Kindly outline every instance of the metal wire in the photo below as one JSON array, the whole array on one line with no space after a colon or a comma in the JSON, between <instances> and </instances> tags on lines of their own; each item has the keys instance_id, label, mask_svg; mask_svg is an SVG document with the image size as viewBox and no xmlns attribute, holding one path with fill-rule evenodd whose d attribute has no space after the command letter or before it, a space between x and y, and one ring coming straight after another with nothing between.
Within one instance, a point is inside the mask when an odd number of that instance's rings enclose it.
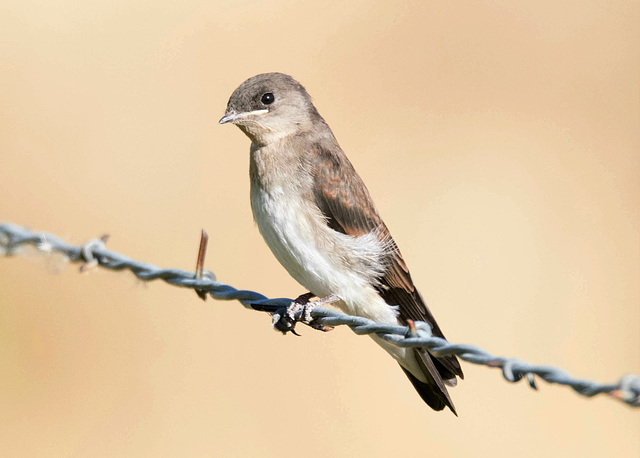
<instances>
[{"instance_id":1,"label":"metal wire","mask_svg":"<svg viewBox=\"0 0 640 458\"><path fill-rule=\"evenodd\" d=\"M316 308L310 313L316 323L326 326L348 325L357 335L374 334L401 347L424 347L435 356L455 355L466 362L501 369L503 377L512 384L525 378L531 388L536 389L535 375L548 383L568 386L583 396L592 397L598 394L606 394L633 407L640 407L640 376L632 374L623 376L616 383L604 384L572 377L558 368L530 364L515 358L497 357L478 347L467 344L452 344L444 339L432 336L429 324L416 322L414 328L381 324L365 318L348 315L328 308ZM162 269L153 265L133 260L122 254L108 250L105 246L106 237L92 240L81 246L70 244L51 234L32 231L13 224L0 224L0 256L11 256L18 253L21 246L30 245L45 253L59 253L67 257L69 261L82 263L81 270L87 270L98 266L113 270L131 270L140 280L149 281L160 279L172 285L190 288L220 300L238 300L246 307L271 313L276 319L282 315L292 299L281 298L272 299L251 290L240 290L220 282L209 272L200 279L195 279L193 273L177 269Z\"/></svg>"}]
</instances>

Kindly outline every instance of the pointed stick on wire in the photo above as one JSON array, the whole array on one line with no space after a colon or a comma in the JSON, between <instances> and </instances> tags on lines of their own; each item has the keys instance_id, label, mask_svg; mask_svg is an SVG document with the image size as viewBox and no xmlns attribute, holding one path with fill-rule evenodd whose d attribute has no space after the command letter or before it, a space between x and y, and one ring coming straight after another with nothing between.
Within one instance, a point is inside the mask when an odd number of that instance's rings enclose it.
<instances>
[{"instance_id":1,"label":"pointed stick on wire","mask_svg":"<svg viewBox=\"0 0 640 458\"><path fill-rule=\"evenodd\" d=\"M198 253L197 260L195 275L195 279L200 280L203 278L203 271L206 253L208 241L208 235L206 231L202 230ZM207 295L206 291L196 289L195 292L201 299L206 301Z\"/></svg>"}]
</instances>

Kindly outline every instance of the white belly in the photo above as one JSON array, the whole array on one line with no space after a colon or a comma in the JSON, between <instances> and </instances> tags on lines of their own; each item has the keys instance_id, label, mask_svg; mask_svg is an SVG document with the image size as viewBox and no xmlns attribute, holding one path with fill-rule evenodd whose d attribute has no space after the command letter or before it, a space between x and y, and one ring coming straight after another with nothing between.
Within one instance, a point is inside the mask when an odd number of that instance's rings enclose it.
<instances>
[{"instance_id":1,"label":"white belly","mask_svg":"<svg viewBox=\"0 0 640 458\"><path fill-rule=\"evenodd\" d=\"M314 213L309 205L304 205L300 196L285 195L285 190L281 188L271 189L269 193L252 185L251 202L254 218L264 239L275 256L292 277L316 296L325 297L335 293L342 300L334 304L348 314L365 317L382 323L397 324L397 308L387 304L372 286L372 276L380 272L368 272L365 267L357 268L361 264L352 260L359 253L384 252L384 246L374 234L360 237L354 237L339 233L330 228L319 213ZM412 350L403 348L374 337L375 341L402 365L422 381L426 380Z\"/></svg>"},{"instance_id":2,"label":"white belly","mask_svg":"<svg viewBox=\"0 0 640 458\"><path fill-rule=\"evenodd\" d=\"M251 202L255 220L267 244L279 261L292 277L311 292L320 297L336 294L343 300L336 305L346 312L393 324L397 323L397 314L393 307L386 304L371 285L372 276L380 272L367 271L367 264L358 260L359 253L378 253L382 255L384 248L374 235L359 237L354 237L339 233L328 227L322 216L309 205L304 205L300 196L285 195L285 190L281 188L272 189L268 193L261 189L252 189Z\"/></svg>"}]
</instances>

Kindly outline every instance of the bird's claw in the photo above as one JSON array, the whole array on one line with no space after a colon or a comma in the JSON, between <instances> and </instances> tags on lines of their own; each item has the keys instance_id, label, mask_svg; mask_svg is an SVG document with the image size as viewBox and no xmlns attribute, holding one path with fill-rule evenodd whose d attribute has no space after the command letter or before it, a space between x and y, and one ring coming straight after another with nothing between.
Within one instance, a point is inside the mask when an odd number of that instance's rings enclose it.
<instances>
[{"instance_id":1,"label":"bird's claw","mask_svg":"<svg viewBox=\"0 0 640 458\"><path fill-rule=\"evenodd\" d=\"M272 315L272 325L274 329L283 333L291 332L295 335L299 335L295 330L295 321L291 320L286 312L282 314L277 312Z\"/></svg>"},{"instance_id":2,"label":"bird's claw","mask_svg":"<svg viewBox=\"0 0 640 458\"><path fill-rule=\"evenodd\" d=\"M297 323L301 322L317 330L325 332L332 331L334 327L322 325L312 318L312 312L317 304L309 302L311 298L316 297L311 293L307 293L300 296L288 306L284 313L277 313L273 315L273 320L272 324L275 329L285 334L289 332L299 336L295 329Z\"/></svg>"},{"instance_id":3,"label":"bird's claw","mask_svg":"<svg viewBox=\"0 0 640 458\"><path fill-rule=\"evenodd\" d=\"M314 329L319 330L317 331L327 332L331 331L335 328L332 326L323 325L314 320L313 320L308 323L307 324Z\"/></svg>"}]
</instances>

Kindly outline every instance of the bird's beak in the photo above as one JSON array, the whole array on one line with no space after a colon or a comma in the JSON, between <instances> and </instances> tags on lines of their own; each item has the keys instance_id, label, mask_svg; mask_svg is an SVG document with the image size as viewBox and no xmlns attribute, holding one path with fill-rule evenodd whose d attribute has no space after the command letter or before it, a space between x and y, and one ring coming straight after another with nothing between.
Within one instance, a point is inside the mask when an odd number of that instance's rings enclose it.
<instances>
[{"instance_id":1,"label":"bird's beak","mask_svg":"<svg viewBox=\"0 0 640 458\"><path fill-rule=\"evenodd\" d=\"M233 122L237 119L238 115L234 112L228 112L219 120L219 124L224 124L229 122Z\"/></svg>"},{"instance_id":2,"label":"bird's beak","mask_svg":"<svg viewBox=\"0 0 640 458\"><path fill-rule=\"evenodd\" d=\"M230 111L226 112L224 116L220 119L219 124L232 123L234 124L238 122L251 116L263 114L268 112L268 109L259 109L261 110L256 110L248 112L238 113L234 111Z\"/></svg>"}]
</instances>

